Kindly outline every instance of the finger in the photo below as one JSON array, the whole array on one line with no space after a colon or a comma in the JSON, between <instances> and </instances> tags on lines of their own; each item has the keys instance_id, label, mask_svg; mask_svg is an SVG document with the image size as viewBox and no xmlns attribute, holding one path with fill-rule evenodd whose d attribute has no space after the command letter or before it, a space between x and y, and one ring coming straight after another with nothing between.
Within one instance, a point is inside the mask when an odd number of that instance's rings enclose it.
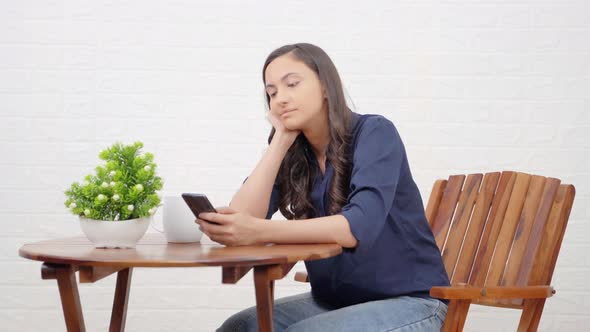
<instances>
[{"instance_id":1,"label":"finger","mask_svg":"<svg viewBox=\"0 0 590 332\"><path fill-rule=\"evenodd\" d=\"M199 213L198 218L206 221L213 222L220 224L225 224L229 222L228 216L229 218L229 216L218 213L206 212L208 213Z\"/></svg>"},{"instance_id":2,"label":"finger","mask_svg":"<svg viewBox=\"0 0 590 332\"><path fill-rule=\"evenodd\" d=\"M230 234L230 231L229 231L227 226L224 226L213 224L205 221L200 224L200 226L203 230L209 234L216 235L226 235Z\"/></svg>"},{"instance_id":3,"label":"finger","mask_svg":"<svg viewBox=\"0 0 590 332\"><path fill-rule=\"evenodd\" d=\"M230 214L237 213L237 211L227 206L223 206L221 207L217 207L216 209L218 213L225 214Z\"/></svg>"}]
</instances>

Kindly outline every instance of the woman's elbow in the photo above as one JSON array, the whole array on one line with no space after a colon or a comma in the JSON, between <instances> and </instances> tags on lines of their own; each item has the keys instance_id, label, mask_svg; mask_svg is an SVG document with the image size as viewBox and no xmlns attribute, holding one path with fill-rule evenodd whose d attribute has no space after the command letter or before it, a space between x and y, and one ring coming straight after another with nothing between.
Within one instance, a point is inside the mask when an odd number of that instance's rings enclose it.
<instances>
[{"instance_id":1,"label":"woman's elbow","mask_svg":"<svg viewBox=\"0 0 590 332\"><path fill-rule=\"evenodd\" d=\"M358 243L358 241L351 232L350 234L340 241L339 245L343 247L344 248L351 248L351 249L356 247Z\"/></svg>"},{"instance_id":2,"label":"woman's elbow","mask_svg":"<svg viewBox=\"0 0 590 332\"><path fill-rule=\"evenodd\" d=\"M342 215L338 215L334 218L338 218L338 231L333 234L337 236L336 242L341 246L345 248L352 248L357 247L358 241L352 232L350 225L347 219Z\"/></svg>"}]
</instances>

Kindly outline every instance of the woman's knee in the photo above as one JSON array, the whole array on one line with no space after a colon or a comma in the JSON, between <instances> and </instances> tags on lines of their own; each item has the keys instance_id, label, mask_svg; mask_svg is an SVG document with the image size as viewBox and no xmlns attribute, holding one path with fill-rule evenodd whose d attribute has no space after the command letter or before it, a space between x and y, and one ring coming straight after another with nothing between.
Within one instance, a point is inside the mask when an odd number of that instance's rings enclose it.
<instances>
[{"instance_id":1,"label":"woman's knee","mask_svg":"<svg viewBox=\"0 0 590 332\"><path fill-rule=\"evenodd\" d=\"M256 307L252 307L241 311L233 315L226 319L223 323L216 331L219 332L245 332L258 331L258 326L256 312Z\"/></svg>"},{"instance_id":2,"label":"woman's knee","mask_svg":"<svg viewBox=\"0 0 590 332\"><path fill-rule=\"evenodd\" d=\"M274 308L273 323L275 331L283 330L293 323L313 316L328 310L323 305L316 303L309 292L306 293L280 298L275 301ZM256 307L251 307L235 314L227 319L217 330L218 332L235 331L258 331L258 324Z\"/></svg>"}]
</instances>

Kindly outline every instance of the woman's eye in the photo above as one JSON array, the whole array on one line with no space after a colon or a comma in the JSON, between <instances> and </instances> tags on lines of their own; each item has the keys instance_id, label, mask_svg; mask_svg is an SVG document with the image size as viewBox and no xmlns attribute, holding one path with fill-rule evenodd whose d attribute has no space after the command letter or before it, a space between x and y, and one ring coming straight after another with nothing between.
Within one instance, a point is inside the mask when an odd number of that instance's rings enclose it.
<instances>
[{"instance_id":1,"label":"woman's eye","mask_svg":"<svg viewBox=\"0 0 590 332\"><path fill-rule=\"evenodd\" d=\"M298 82L295 82L287 84L288 87L292 88L298 85L300 83ZM270 98L271 98L275 97L276 93L277 92L273 92L268 94Z\"/></svg>"}]
</instances>

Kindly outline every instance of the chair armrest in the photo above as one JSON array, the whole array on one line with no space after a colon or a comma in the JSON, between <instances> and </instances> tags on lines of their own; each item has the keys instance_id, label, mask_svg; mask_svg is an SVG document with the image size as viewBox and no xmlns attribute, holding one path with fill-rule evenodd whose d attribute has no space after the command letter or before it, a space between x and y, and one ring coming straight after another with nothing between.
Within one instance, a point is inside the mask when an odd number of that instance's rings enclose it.
<instances>
[{"instance_id":1,"label":"chair armrest","mask_svg":"<svg viewBox=\"0 0 590 332\"><path fill-rule=\"evenodd\" d=\"M307 272L303 272L299 271L301 272L297 272L294 278L296 280L294 281L303 282L309 282L309 278Z\"/></svg>"},{"instance_id":2,"label":"chair armrest","mask_svg":"<svg viewBox=\"0 0 590 332\"><path fill-rule=\"evenodd\" d=\"M433 297L441 299L457 299L470 300L490 298L497 299L524 299L547 298L555 294L555 290L550 286L503 286L483 287L459 286L437 287L431 287L430 294Z\"/></svg>"}]
</instances>

